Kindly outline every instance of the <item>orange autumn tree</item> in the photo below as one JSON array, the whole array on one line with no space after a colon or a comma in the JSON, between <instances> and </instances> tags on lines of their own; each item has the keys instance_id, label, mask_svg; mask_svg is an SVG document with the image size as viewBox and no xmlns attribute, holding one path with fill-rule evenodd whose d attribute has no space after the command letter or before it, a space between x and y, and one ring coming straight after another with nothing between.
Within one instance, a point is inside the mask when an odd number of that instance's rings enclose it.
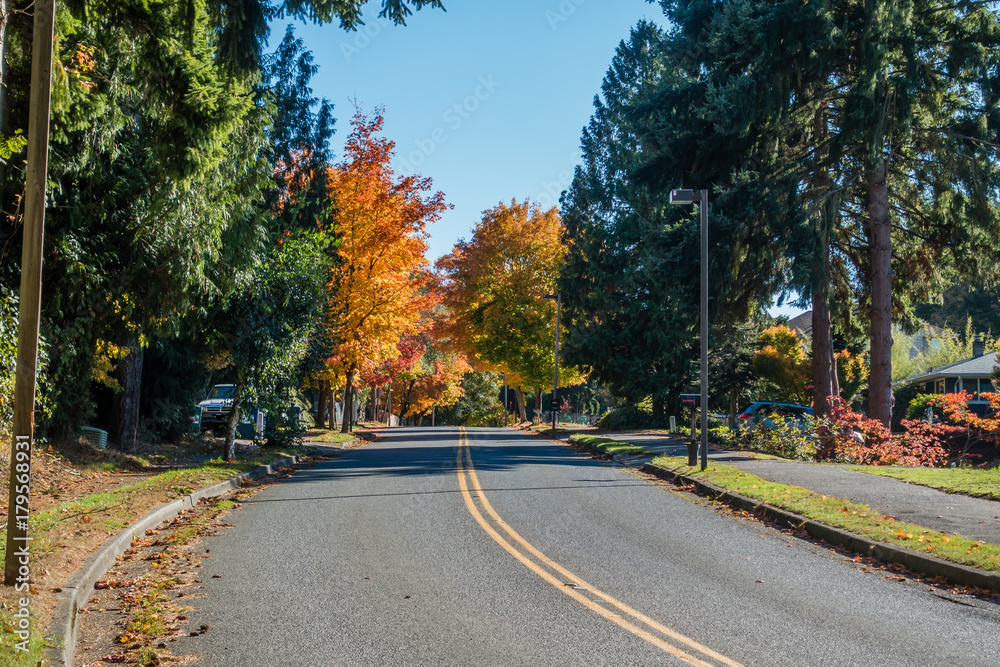
<instances>
[{"instance_id":1,"label":"orange autumn tree","mask_svg":"<svg viewBox=\"0 0 1000 667\"><path fill-rule=\"evenodd\" d=\"M434 408L454 405L464 394L462 379L473 369L462 354L440 350L431 345L409 370L396 376L393 383L393 402L400 415L405 418L412 417L416 419L416 425L421 425L422 419Z\"/></svg>"},{"instance_id":2,"label":"orange autumn tree","mask_svg":"<svg viewBox=\"0 0 1000 667\"><path fill-rule=\"evenodd\" d=\"M396 177L390 165L396 143L379 135L383 127L383 110L378 108L370 118L358 108L351 122L353 129L346 143L344 159L328 172L328 188L337 240L337 260L332 268L328 289L331 299L325 323L334 346L328 364L329 375L343 379L345 390L345 416L353 413L353 387L357 372L365 365L377 365L398 355L397 343L402 337L416 331L422 315L437 302L435 280L426 258L426 224L437 220L446 206L442 192L431 193L432 180L416 176ZM345 418L342 431L349 432L350 419Z\"/></svg>"},{"instance_id":3,"label":"orange autumn tree","mask_svg":"<svg viewBox=\"0 0 1000 667\"><path fill-rule=\"evenodd\" d=\"M536 409L541 409L541 388L550 386L553 378L556 304L545 297L554 293L566 252L562 237L562 222L555 207L544 212L533 202L512 200L509 205L502 202L485 212L473 231L473 239L456 243L451 254L440 259L437 265L446 278L443 298L452 315L449 335L455 346L477 362L477 368L504 372L513 387L521 419L526 419L523 388L535 388ZM560 386L569 386L583 381L578 369L560 365Z\"/></svg>"}]
</instances>

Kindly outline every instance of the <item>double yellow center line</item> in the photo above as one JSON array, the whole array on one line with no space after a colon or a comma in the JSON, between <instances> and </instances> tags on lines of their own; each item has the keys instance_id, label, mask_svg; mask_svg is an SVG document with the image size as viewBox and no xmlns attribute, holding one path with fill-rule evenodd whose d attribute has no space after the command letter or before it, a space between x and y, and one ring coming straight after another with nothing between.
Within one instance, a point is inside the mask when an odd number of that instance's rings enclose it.
<instances>
[{"instance_id":1,"label":"double yellow center line","mask_svg":"<svg viewBox=\"0 0 1000 667\"><path fill-rule=\"evenodd\" d=\"M507 525L490 504L480 484L473 465L467 432L462 428L460 432L456 464L460 489L469 512L486 533L523 565L559 590L595 613L632 633L682 661L700 667L715 667L720 664L729 667L744 666L667 627L594 587L543 554ZM687 651L692 651L703 657L698 657Z\"/></svg>"}]
</instances>

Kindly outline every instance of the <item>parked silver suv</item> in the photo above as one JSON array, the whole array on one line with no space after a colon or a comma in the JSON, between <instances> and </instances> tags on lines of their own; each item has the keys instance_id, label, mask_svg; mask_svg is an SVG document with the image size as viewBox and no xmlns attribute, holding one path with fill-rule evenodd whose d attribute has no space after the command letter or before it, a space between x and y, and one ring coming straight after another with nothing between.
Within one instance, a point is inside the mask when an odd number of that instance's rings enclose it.
<instances>
[{"instance_id":1,"label":"parked silver suv","mask_svg":"<svg viewBox=\"0 0 1000 667\"><path fill-rule=\"evenodd\" d=\"M198 403L201 410L201 425L203 429L211 429L221 427L226 424L233 405L233 397L236 386L232 384L218 384L211 389L206 399Z\"/></svg>"}]
</instances>

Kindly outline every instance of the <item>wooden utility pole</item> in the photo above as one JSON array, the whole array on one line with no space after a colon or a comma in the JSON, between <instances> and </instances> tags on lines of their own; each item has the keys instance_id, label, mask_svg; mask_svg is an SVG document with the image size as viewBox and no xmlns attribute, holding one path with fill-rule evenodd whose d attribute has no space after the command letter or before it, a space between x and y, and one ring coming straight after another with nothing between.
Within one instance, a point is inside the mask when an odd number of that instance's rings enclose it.
<instances>
[{"instance_id":1,"label":"wooden utility pole","mask_svg":"<svg viewBox=\"0 0 1000 667\"><path fill-rule=\"evenodd\" d=\"M55 0L35 0L31 80L27 142L27 165L21 278L19 304L18 348L14 397L13 439L11 451L5 571L5 585L14 585L17 581L29 538L27 534L31 452L34 434L34 407L41 300L41 277L45 211L52 65L53 57Z\"/></svg>"}]
</instances>

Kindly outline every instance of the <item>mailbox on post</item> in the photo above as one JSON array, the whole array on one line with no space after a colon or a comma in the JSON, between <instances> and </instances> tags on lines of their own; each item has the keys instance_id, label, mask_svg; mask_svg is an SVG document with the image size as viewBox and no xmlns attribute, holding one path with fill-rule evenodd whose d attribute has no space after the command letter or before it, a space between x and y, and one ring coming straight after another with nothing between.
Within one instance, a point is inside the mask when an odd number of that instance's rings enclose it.
<instances>
[{"instance_id":1,"label":"mailbox on post","mask_svg":"<svg viewBox=\"0 0 1000 667\"><path fill-rule=\"evenodd\" d=\"M701 401L701 394L681 394L680 396L681 402L684 407L688 407L699 408Z\"/></svg>"},{"instance_id":2,"label":"mailbox on post","mask_svg":"<svg viewBox=\"0 0 1000 667\"><path fill-rule=\"evenodd\" d=\"M696 431L697 427L697 410L701 405L701 394L681 394L680 397L682 406L691 408L691 431L690 440L688 444L688 465L694 467L697 463L697 451L698 443Z\"/></svg>"}]
</instances>

